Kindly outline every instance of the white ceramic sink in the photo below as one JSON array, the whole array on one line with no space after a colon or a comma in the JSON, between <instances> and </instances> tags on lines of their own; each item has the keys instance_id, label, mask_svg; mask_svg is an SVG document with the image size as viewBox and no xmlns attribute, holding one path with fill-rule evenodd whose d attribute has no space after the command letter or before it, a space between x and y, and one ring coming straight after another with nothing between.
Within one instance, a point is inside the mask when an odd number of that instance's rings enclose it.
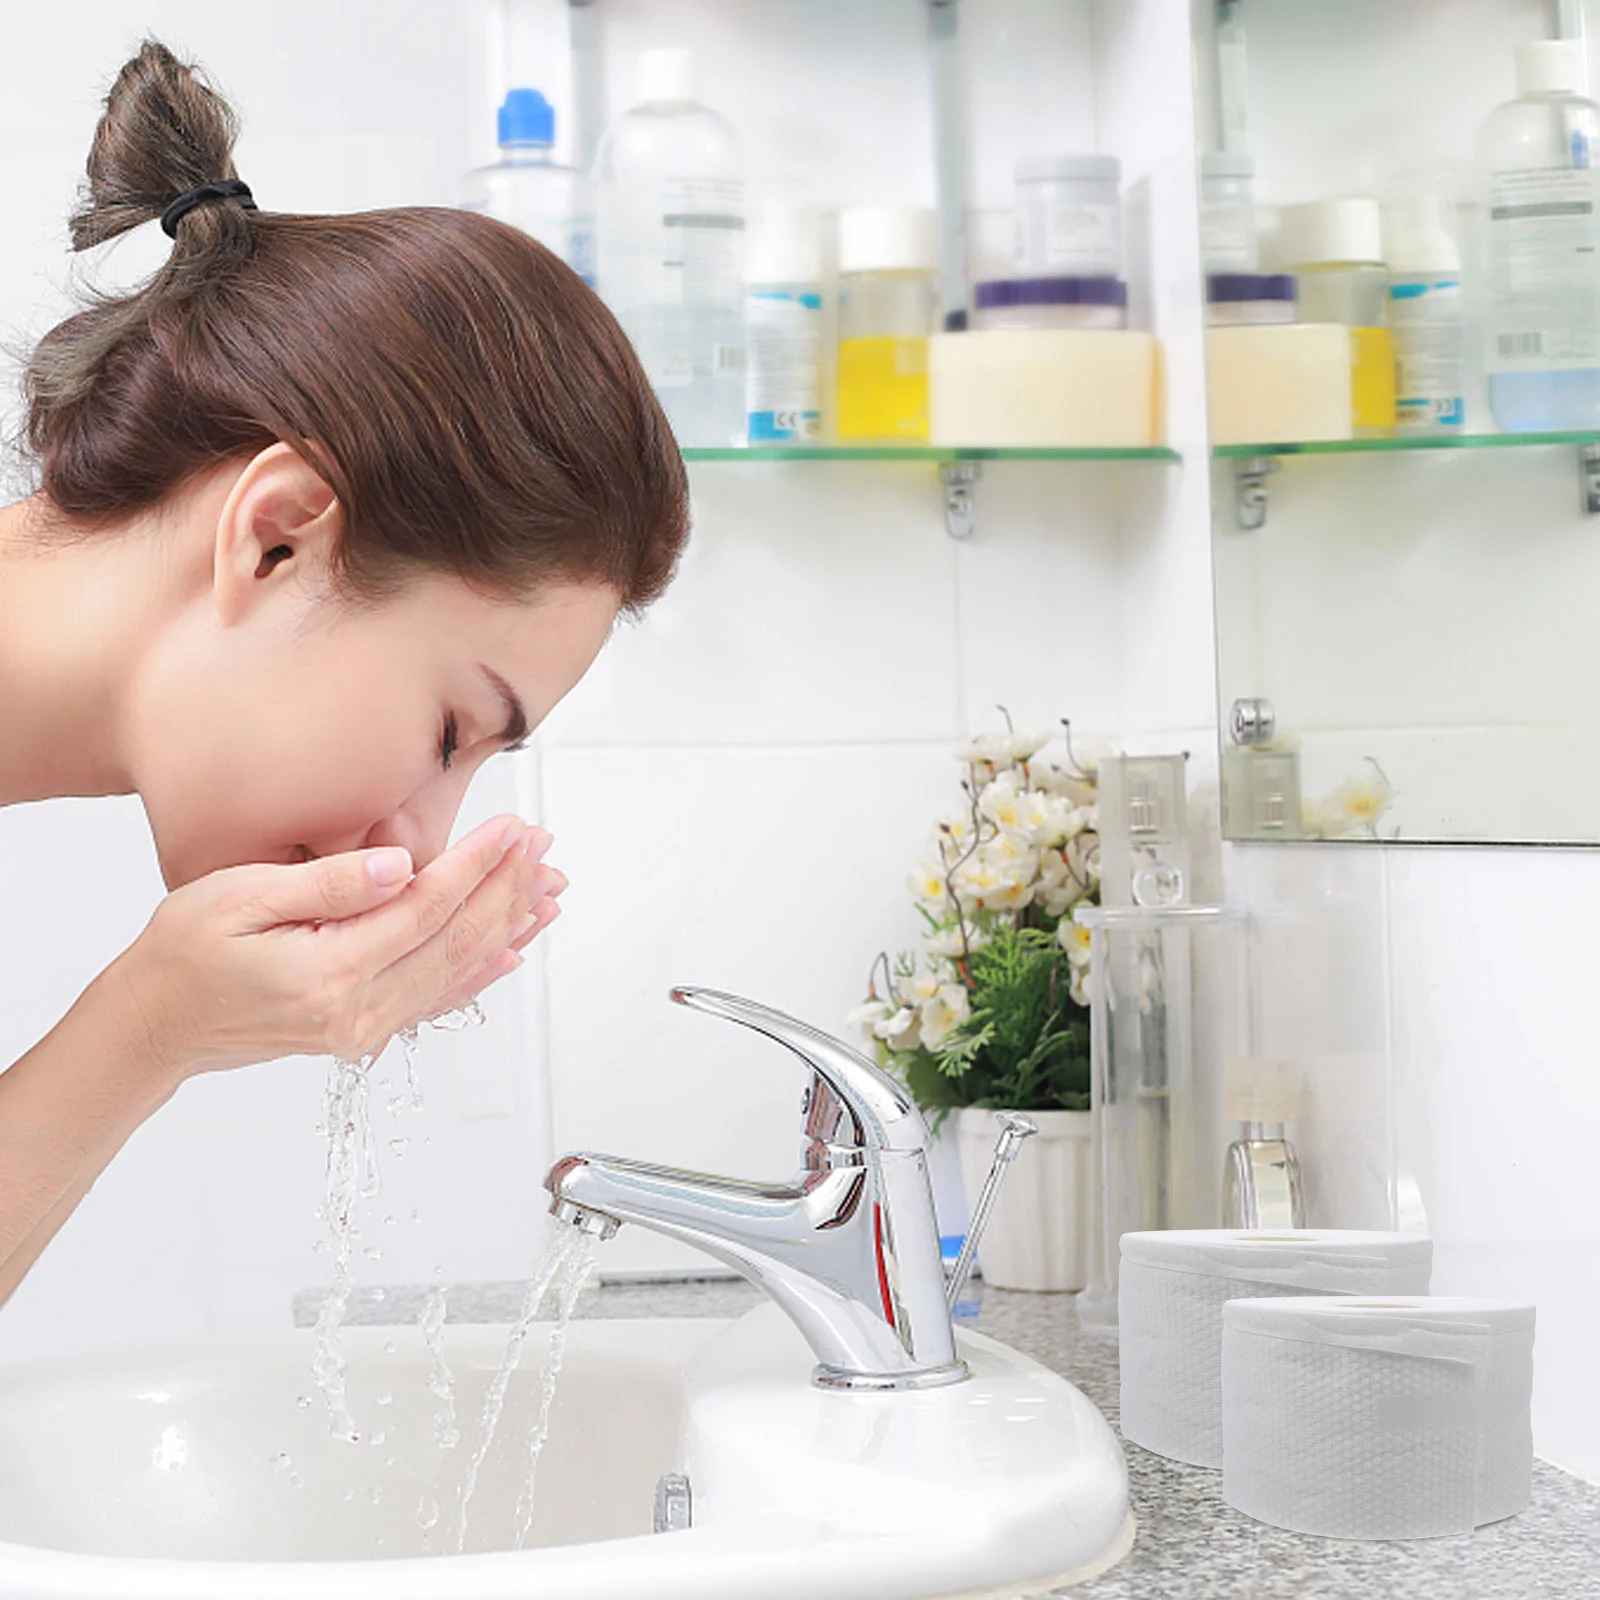
<instances>
[{"instance_id":1,"label":"white ceramic sink","mask_svg":"<svg viewBox=\"0 0 1600 1600\"><path fill-rule=\"evenodd\" d=\"M527 1600L814 1600L823 1595L865 1600L1016 1592L1085 1579L1121 1558L1133 1540L1123 1457L1108 1424L1081 1392L1034 1362L979 1335L960 1339L973 1379L948 1388L893 1395L828 1393L809 1385L813 1354L775 1306L763 1304L734 1322L684 1319L576 1322L571 1328L527 1549L511 1548L547 1330L534 1328L471 1507L466 1555L442 1555L457 1484L475 1442L482 1395L505 1347L505 1327L448 1326L445 1353L456 1375L462 1442L447 1452L436 1444L428 1356L415 1328L351 1328L342 1335L360 1444L334 1439L310 1375L310 1334L304 1330L243 1341L33 1363L0 1371L0 1596L33 1600L199 1600ZM651 1532L656 1480L686 1471L693 1487L693 1526L682 1532ZM417 1516L425 1497L437 1497L441 1520L426 1531Z\"/></svg>"}]
</instances>

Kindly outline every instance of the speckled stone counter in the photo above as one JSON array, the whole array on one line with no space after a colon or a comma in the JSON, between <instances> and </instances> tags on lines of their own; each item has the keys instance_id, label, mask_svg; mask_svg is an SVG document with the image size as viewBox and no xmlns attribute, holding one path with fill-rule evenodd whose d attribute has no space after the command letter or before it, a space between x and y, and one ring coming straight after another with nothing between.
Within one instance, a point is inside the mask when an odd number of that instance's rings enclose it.
<instances>
[{"instance_id":1,"label":"speckled stone counter","mask_svg":"<svg viewBox=\"0 0 1600 1600\"><path fill-rule=\"evenodd\" d=\"M1086 1585L1050 1593L1094 1600L1590 1600L1600 1600L1600 1490L1541 1462L1535 1463L1533 1503L1524 1513L1466 1536L1403 1542L1356 1542L1309 1538L1257 1523L1223 1504L1219 1473L1176 1463L1125 1443L1138 1533L1132 1553L1119 1565ZM1080 1334L1071 1297L986 1291L973 1326L1061 1373L1083 1390L1115 1425L1119 1417L1115 1346ZM586 1292L576 1313L583 1317L736 1316L756 1302L758 1292L738 1279L687 1283L609 1285ZM455 1285L448 1296L450 1321L512 1322L521 1306L522 1284ZM422 1305L423 1288L358 1291L346 1320L361 1323L413 1321ZM295 1300L296 1323L312 1323L322 1293L309 1291Z\"/></svg>"}]
</instances>

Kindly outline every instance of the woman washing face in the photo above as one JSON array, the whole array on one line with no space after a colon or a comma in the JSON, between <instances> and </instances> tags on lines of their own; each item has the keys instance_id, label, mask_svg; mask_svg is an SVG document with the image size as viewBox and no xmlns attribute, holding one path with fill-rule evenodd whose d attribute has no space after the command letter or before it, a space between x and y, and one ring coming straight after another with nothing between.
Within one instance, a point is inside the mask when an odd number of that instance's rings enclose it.
<instances>
[{"instance_id":1,"label":"woman washing face","mask_svg":"<svg viewBox=\"0 0 1600 1600\"><path fill-rule=\"evenodd\" d=\"M519 952L556 915L565 877L543 861L550 835L504 816L445 849L464 792L483 761L523 739L586 672L620 614L637 615L670 582L688 530L684 472L669 429L627 341L597 298L557 259L524 235L477 214L418 207L338 217L256 211L231 162L235 123L228 106L161 45L148 42L116 79L93 143L71 241L82 250L159 216L174 242L167 264L135 294L95 302L44 336L26 373L27 435L39 491L0 512L0 803L137 792L146 808L168 891L144 931L33 1049L0 1074L0 1300L12 1290L121 1144L190 1074L308 1052L359 1058L405 1026L461 1004L521 963ZM63 886L93 915L94 892L63 862Z\"/></svg>"}]
</instances>

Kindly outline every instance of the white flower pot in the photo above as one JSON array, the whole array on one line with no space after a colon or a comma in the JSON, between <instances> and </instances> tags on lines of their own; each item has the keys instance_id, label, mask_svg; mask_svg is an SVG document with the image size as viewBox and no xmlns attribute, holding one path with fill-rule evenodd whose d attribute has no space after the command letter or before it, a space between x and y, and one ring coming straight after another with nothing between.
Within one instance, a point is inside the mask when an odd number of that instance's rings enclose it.
<instances>
[{"instance_id":1,"label":"white flower pot","mask_svg":"<svg viewBox=\"0 0 1600 1600\"><path fill-rule=\"evenodd\" d=\"M1079 1111L1031 1111L1026 1113L1038 1126L1038 1133L1024 1140L1004 1180L977 1251L984 1282L999 1288L1038 1291L1076 1291L1088 1283L1093 1211L1090 1111ZM959 1111L958 1134L963 1177L969 1209L975 1205L990 1167L1000 1130L993 1111L969 1107Z\"/></svg>"}]
</instances>

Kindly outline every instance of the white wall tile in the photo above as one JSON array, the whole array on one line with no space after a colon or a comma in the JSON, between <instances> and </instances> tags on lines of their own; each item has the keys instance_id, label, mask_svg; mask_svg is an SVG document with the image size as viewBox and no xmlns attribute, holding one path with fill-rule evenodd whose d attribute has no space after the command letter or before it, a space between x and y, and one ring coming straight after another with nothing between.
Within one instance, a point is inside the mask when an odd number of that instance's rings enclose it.
<instances>
[{"instance_id":1,"label":"white wall tile","mask_svg":"<svg viewBox=\"0 0 1600 1600\"><path fill-rule=\"evenodd\" d=\"M739 464L703 464L693 470L694 529L678 580L640 623L619 629L583 682L547 720L543 736L550 748L573 743L787 743L954 738L958 726L955 552L943 528L942 503L935 469L921 464L807 463L778 467Z\"/></svg>"}]
</instances>

